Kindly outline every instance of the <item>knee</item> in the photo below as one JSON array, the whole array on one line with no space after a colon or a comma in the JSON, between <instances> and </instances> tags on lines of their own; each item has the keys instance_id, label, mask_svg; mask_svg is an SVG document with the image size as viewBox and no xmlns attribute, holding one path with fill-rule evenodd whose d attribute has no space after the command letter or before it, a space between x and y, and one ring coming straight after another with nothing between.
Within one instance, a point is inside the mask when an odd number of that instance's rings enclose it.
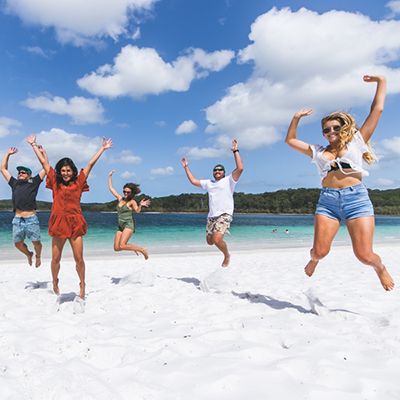
<instances>
[{"instance_id":1,"label":"knee","mask_svg":"<svg viewBox=\"0 0 400 400\"><path fill-rule=\"evenodd\" d=\"M360 262L367 265L372 265L374 262L374 253L370 252L360 251L354 251L355 255Z\"/></svg>"},{"instance_id":2,"label":"knee","mask_svg":"<svg viewBox=\"0 0 400 400\"><path fill-rule=\"evenodd\" d=\"M208 245L212 245L214 244L214 240L213 240L212 236L207 236L206 239L206 241Z\"/></svg>"},{"instance_id":3,"label":"knee","mask_svg":"<svg viewBox=\"0 0 400 400\"><path fill-rule=\"evenodd\" d=\"M74 256L74 259L77 266L80 265L82 265L84 262L83 256Z\"/></svg>"},{"instance_id":4,"label":"knee","mask_svg":"<svg viewBox=\"0 0 400 400\"><path fill-rule=\"evenodd\" d=\"M61 259L61 255L59 256L53 256L52 259L52 264L60 264Z\"/></svg>"},{"instance_id":5,"label":"knee","mask_svg":"<svg viewBox=\"0 0 400 400\"><path fill-rule=\"evenodd\" d=\"M314 247L312 250L312 258L318 260L319 260L327 256L330 250L330 248L328 248Z\"/></svg>"},{"instance_id":6,"label":"knee","mask_svg":"<svg viewBox=\"0 0 400 400\"><path fill-rule=\"evenodd\" d=\"M117 252L121 251L121 249L120 245L114 245L114 251Z\"/></svg>"}]
</instances>

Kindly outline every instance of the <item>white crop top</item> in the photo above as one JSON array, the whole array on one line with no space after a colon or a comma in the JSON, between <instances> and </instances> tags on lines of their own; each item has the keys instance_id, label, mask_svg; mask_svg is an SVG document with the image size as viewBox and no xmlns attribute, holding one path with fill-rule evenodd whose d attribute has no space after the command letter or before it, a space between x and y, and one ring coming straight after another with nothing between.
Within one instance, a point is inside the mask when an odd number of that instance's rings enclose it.
<instances>
[{"instance_id":1,"label":"white crop top","mask_svg":"<svg viewBox=\"0 0 400 400\"><path fill-rule=\"evenodd\" d=\"M322 179L324 179L330 170L333 164L337 165L343 174L349 174L360 173L364 176L368 176L370 174L363 167L363 159L362 157L364 153L370 151L361 134L358 130L351 141L347 145L347 150L342 156L332 160L327 159L324 155L326 148L320 145L310 145L312 152L312 163L316 164L319 173ZM340 162L350 164L353 171L349 172L344 172Z\"/></svg>"}]
</instances>

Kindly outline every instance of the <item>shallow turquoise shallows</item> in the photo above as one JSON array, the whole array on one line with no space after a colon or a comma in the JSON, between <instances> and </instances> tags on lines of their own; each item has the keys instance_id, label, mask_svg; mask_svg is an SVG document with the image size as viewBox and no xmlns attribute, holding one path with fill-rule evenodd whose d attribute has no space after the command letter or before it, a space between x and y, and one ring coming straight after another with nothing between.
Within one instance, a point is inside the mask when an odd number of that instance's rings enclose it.
<instances>
[{"instance_id":1,"label":"shallow turquoise shallows","mask_svg":"<svg viewBox=\"0 0 400 400\"><path fill-rule=\"evenodd\" d=\"M232 250L237 250L257 248L308 247L312 245L313 231L313 215L308 215L235 214L230 233L226 238ZM135 216L137 229L131 241L148 248L151 253L166 253L204 251L209 249L205 242L205 232L206 214L173 214L143 213ZM89 227L88 232L84 239L85 253L98 255L113 252L113 240L117 225L117 213L87 212L85 216ZM376 222L375 243L390 242L400 243L400 216L376 216ZM0 252L4 257L16 252L12 245L11 222L14 214L10 212L0 212ZM47 223L49 216L49 212L38 212L41 227L43 244L48 248L51 240L47 234ZM351 244L346 228L342 226L335 240L335 244Z\"/></svg>"}]
</instances>

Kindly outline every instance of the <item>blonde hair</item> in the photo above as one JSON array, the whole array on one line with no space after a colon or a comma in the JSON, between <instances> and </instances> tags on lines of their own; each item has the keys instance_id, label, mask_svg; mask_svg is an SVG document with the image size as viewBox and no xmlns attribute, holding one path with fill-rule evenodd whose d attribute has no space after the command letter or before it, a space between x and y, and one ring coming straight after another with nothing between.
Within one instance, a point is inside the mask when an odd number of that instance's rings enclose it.
<instances>
[{"instance_id":1,"label":"blonde hair","mask_svg":"<svg viewBox=\"0 0 400 400\"><path fill-rule=\"evenodd\" d=\"M341 125L341 129L339 135L339 143L337 147L339 151L346 147L347 144L352 141L355 134L358 130L355 120L352 115L345 112L334 112L328 115L321 120L322 129L327 121L337 120ZM377 160L371 145L370 141L368 141L367 144L369 151L363 153L363 159L369 164L371 164Z\"/></svg>"}]
</instances>

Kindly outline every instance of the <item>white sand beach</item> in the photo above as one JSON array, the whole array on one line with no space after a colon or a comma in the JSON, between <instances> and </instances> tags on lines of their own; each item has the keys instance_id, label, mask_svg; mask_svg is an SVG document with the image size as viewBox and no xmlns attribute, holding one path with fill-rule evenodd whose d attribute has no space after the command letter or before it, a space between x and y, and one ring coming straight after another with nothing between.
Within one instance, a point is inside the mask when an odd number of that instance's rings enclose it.
<instances>
[{"instance_id":1,"label":"white sand beach","mask_svg":"<svg viewBox=\"0 0 400 400\"><path fill-rule=\"evenodd\" d=\"M221 257L217 251L199 254L154 255L146 262L140 257L124 254L111 255L106 259L87 258L87 298L84 306L73 300L79 283L70 257L63 260L60 277L61 301L51 292L49 260L46 256L40 269L28 267L16 251L14 260L0 262L0 396L2 400L41 399L116 400L120 399L147 400L240 400L244 399L349 400L400 400L400 291L385 292L372 269L363 266L355 259L350 247L333 247L331 254L320 264L312 279L304 275L303 268L308 258L308 249L284 249L255 252L238 252L233 249L231 266L225 270L220 267ZM400 249L392 245L381 245L376 248L400 288L399 262Z\"/></svg>"}]
</instances>

